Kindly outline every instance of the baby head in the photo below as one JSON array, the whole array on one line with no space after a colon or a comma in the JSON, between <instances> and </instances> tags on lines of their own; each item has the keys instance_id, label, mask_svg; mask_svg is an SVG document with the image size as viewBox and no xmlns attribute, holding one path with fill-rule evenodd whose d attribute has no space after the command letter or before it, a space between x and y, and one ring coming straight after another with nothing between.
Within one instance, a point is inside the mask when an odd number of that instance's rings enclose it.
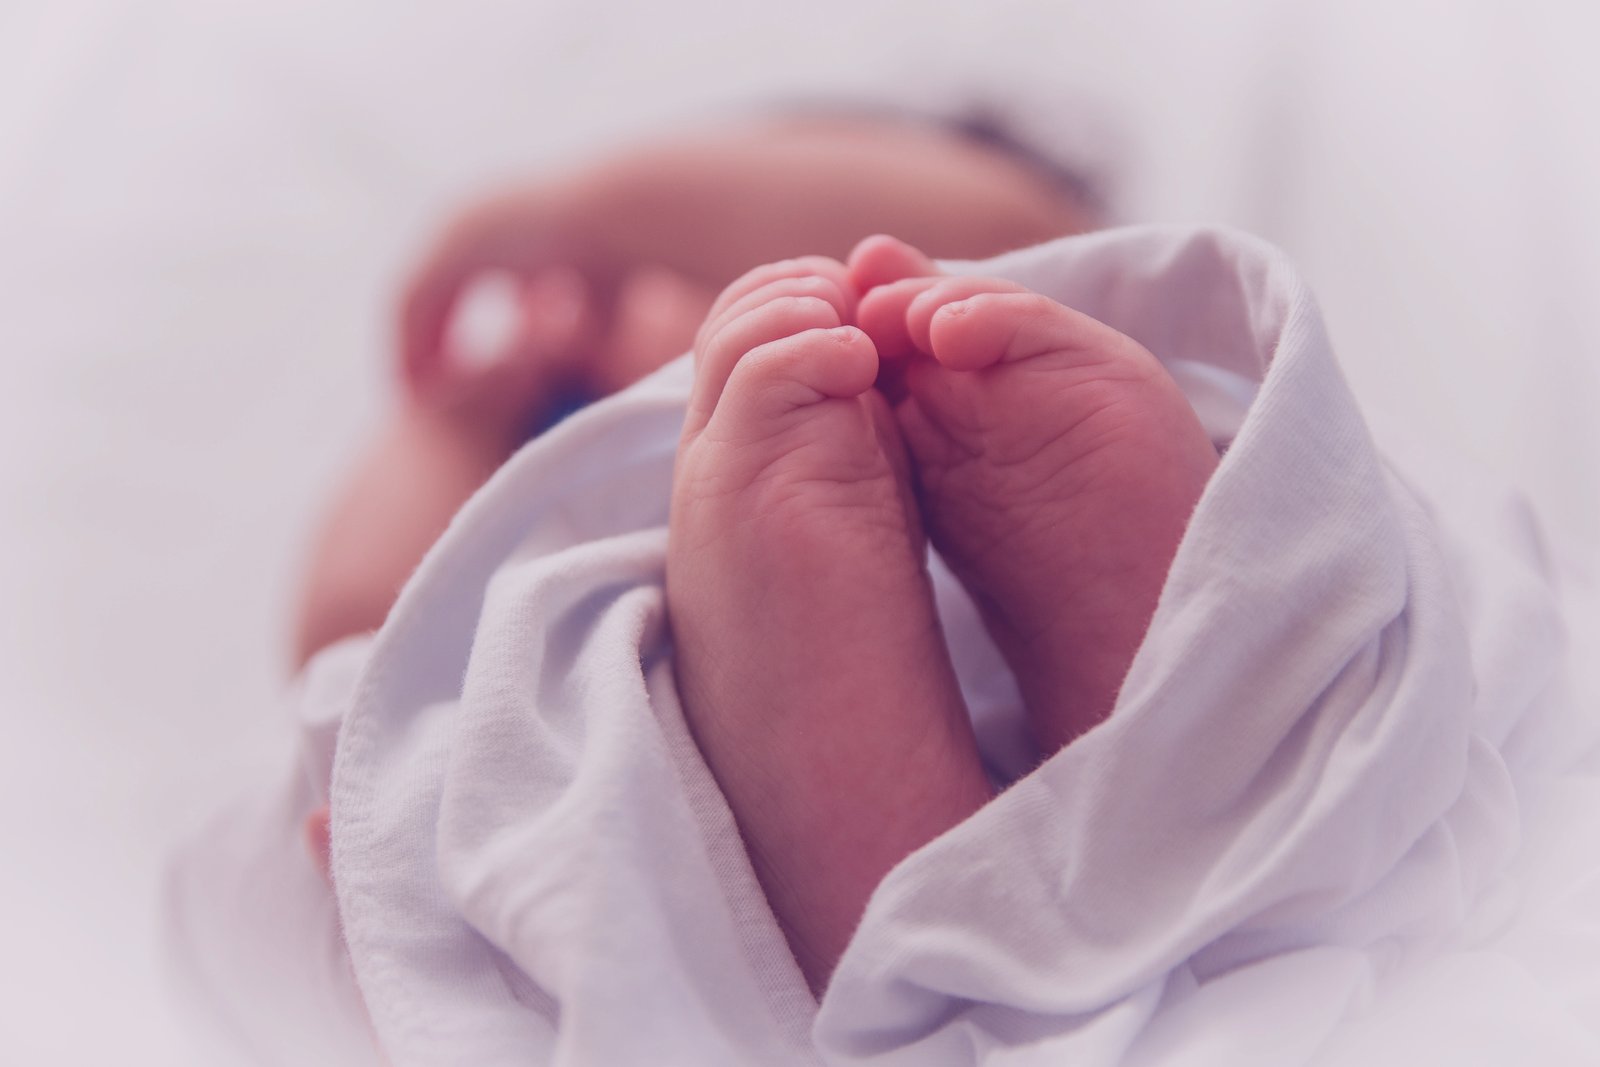
<instances>
[{"instance_id":1,"label":"baby head","mask_svg":"<svg viewBox=\"0 0 1600 1067\"><path fill-rule=\"evenodd\" d=\"M702 226L702 255L722 268L718 286L732 280L727 273L803 252L841 257L861 238L877 232L892 233L938 258L978 259L1090 227L1095 210L1086 181L1021 142L997 118L926 118L864 108L798 108L678 136L627 151L586 170L580 177L620 207L673 204Z\"/></svg>"},{"instance_id":2,"label":"baby head","mask_svg":"<svg viewBox=\"0 0 1600 1067\"><path fill-rule=\"evenodd\" d=\"M1084 181L1006 132L1003 121L914 117L859 108L809 106L688 132L624 150L548 183L491 202L475 212L479 243L501 242L536 216L566 244L589 281L604 278L603 327L592 335L574 372L581 392L596 395L615 391L686 351L715 293L750 266L814 252L842 258L863 236L889 232L939 258L977 259L1091 228L1096 222L1095 201ZM438 270L438 256L423 271Z\"/></svg>"}]
</instances>

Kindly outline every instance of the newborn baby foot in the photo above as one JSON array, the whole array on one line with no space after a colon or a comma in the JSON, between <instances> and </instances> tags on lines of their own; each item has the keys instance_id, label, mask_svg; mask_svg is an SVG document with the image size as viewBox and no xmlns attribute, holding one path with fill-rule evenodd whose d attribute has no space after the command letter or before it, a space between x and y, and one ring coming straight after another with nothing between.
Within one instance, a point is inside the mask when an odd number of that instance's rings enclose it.
<instances>
[{"instance_id":1,"label":"newborn baby foot","mask_svg":"<svg viewBox=\"0 0 1600 1067\"><path fill-rule=\"evenodd\" d=\"M922 254L890 237L862 241L851 257L851 277L863 296L858 319L885 361L884 384L917 470L924 514L932 541L973 596L1016 676L1041 750L1047 756L1107 717L1148 624L1186 524L1219 458L1181 390L1149 351L1117 330L1020 286L997 279L942 276Z\"/></svg>"},{"instance_id":2,"label":"newborn baby foot","mask_svg":"<svg viewBox=\"0 0 1600 1067\"><path fill-rule=\"evenodd\" d=\"M879 363L872 341L851 325L854 299L841 263L810 257L755 269L721 295L697 340L695 379L674 478L667 566L667 591L678 683L689 725L736 818L756 873L812 990L823 989L875 886L894 864L977 809L990 794L940 628L925 565L925 542L906 478L905 459L887 404L872 387Z\"/></svg>"}]
</instances>

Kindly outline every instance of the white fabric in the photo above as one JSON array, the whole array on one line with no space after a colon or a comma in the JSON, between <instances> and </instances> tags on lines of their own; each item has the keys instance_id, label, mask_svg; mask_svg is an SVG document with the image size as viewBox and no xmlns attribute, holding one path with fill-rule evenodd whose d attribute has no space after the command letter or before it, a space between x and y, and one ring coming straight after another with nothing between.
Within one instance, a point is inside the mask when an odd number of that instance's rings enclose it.
<instances>
[{"instance_id":1,"label":"white fabric","mask_svg":"<svg viewBox=\"0 0 1600 1067\"><path fill-rule=\"evenodd\" d=\"M408 586L371 651L340 735L332 785L335 884L350 956L380 1041L393 1063L1273 1064L1386 1061L1592 1063L1599 1059L1600 859L1570 836L1599 802L1593 684L1567 672L1568 634L1593 636L1593 604L1560 578L1521 506L1433 471L1423 453L1393 467L1379 455L1336 368L1313 302L1283 259L1261 243L1224 232L1141 229L1062 241L984 265L1098 316L1143 341L1196 389L1212 382L1208 412L1226 454L1195 515L1112 718L1012 786L971 819L905 860L879 888L819 1010L809 996L748 868L728 810L687 734L675 694L660 584L671 461L689 374L683 362L575 418L523 452L466 508ZM1014 692L962 595L939 571L939 604L990 763L1020 773ZM1227 383L1261 382L1248 414L1227 418Z\"/></svg>"}]
</instances>

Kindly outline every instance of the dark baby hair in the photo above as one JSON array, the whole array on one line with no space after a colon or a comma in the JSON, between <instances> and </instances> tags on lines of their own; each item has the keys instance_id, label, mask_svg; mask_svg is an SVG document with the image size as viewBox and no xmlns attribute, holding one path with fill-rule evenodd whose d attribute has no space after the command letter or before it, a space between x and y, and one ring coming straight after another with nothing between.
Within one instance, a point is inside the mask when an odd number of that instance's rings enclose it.
<instances>
[{"instance_id":1,"label":"dark baby hair","mask_svg":"<svg viewBox=\"0 0 1600 1067\"><path fill-rule=\"evenodd\" d=\"M936 129L1020 165L1090 217L1102 221L1106 214L1106 200L1101 182L1090 176L1085 169L1068 161L1065 154L1023 134L1012 109L987 98L974 96L952 107L925 110L901 105L857 99L800 99L766 105L758 109L759 114L778 119L866 121Z\"/></svg>"}]
</instances>

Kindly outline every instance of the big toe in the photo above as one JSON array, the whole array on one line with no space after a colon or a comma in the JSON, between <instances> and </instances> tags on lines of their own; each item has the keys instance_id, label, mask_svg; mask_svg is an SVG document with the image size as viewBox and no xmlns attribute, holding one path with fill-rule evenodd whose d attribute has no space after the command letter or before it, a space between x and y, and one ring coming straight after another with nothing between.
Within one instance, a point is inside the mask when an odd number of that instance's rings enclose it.
<instances>
[{"instance_id":1,"label":"big toe","mask_svg":"<svg viewBox=\"0 0 1600 1067\"><path fill-rule=\"evenodd\" d=\"M914 247L894 237L880 234L865 238L856 245L847 259L848 277L858 292L865 293L879 286L909 278L932 276L942 274L933 260Z\"/></svg>"},{"instance_id":2,"label":"big toe","mask_svg":"<svg viewBox=\"0 0 1600 1067\"><path fill-rule=\"evenodd\" d=\"M876 350L865 334L854 326L810 329L757 347L746 353L733 368L709 426L732 429L766 423L827 400L857 397L870 389L878 371Z\"/></svg>"}]
</instances>

